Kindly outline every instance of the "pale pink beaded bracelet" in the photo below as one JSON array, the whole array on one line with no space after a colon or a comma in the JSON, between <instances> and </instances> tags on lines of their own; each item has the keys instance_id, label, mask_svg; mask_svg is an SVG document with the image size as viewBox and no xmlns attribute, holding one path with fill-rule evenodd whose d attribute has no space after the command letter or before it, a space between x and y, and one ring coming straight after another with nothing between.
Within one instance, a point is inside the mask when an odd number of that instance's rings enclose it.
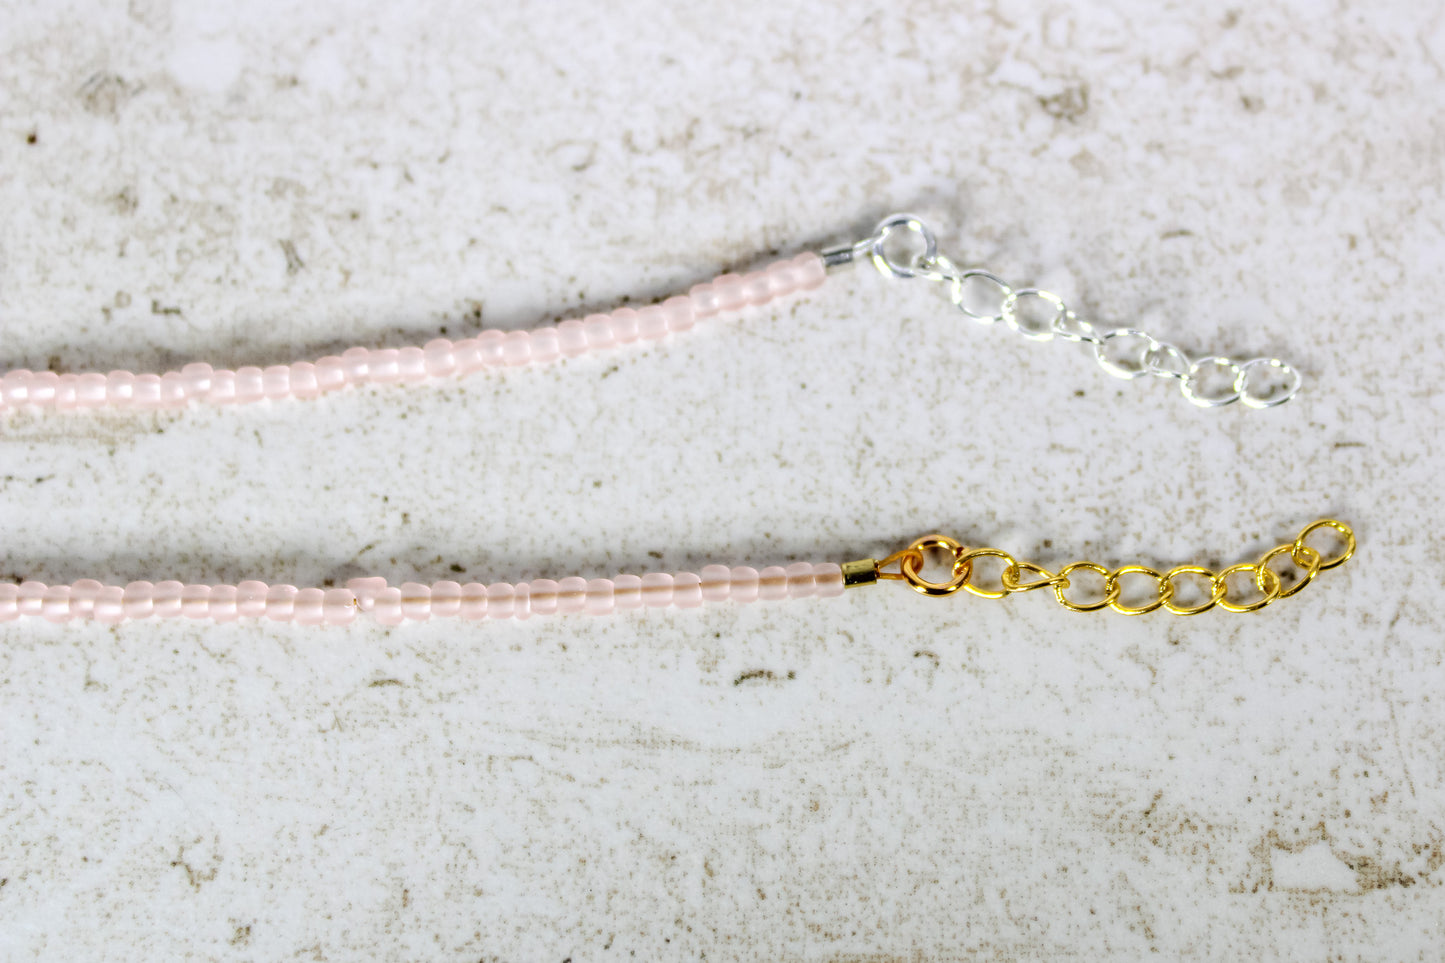
<instances>
[{"instance_id":1,"label":"pale pink beaded bracelet","mask_svg":"<svg viewBox=\"0 0 1445 963\"><path fill-rule=\"evenodd\" d=\"M685 572L488 584L451 582L390 584L380 577L353 579L343 588L308 588L248 581L233 586L137 581L121 587L87 579L64 586L32 581L0 584L0 623L34 615L55 622L86 618L109 624L152 617L227 620L258 618L309 625L345 625L364 612L386 625L448 617L482 620L669 607L694 608L706 603L839 596L845 589L895 578L925 596L948 596L961 590L990 599L1050 587L1062 605L1079 612L1104 608L1135 616L1164 606L1177 615L1197 614L1216 605L1249 612L1297 591L1321 569L1340 564L1354 551L1354 535L1343 523L1323 519L1308 528L1294 543L1271 552L1255 566L1237 565L1217 575L1199 566L1181 566L1166 574L1135 564L1111 571L1093 562L1075 562L1055 574L993 548L969 549L945 535L926 535L880 562L870 558L840 564L801 562L761 569L707 565L697 574ZM1206 408L1241 400L1251 407L1273 407L1292 396L1300 383L1292 368L1272 358L1237 364L1221 358L1204 359L1185 371L1183 353L1130 328L1098 333L1047 292L1011 288L982 270L960 271L937 252L932 232L912 215L892 215L858 243L781 260L745 275L724 274L681 295L641 309L625 308L524 331L486 330L471 338L376 350L357 347L312 362L222 370L198 362L160 375L125 372L70 374L13 370L0 377L0 414L26 406L65 409L180 407L192 402L228 404L312 397L349 387L459 377L490 368L544 363L688 330L698 321L820 287L829 269L867 256L885 276L946 281L955 305L975 321L1000 322L1036 341L1054 337L1091 346L1109 373L1131 378L1144 373L1182 380L1187 398ZM1235 370L1233 397L1207 395L1191 386L1201 364ZM1070 572L1083 569L1104 578L1103 598L1087 601L1066 598ZM1208 577L1211 589L1201 604L1175 605L1175 577L1182 574ZM1349 542L1346 550L1328 562L1302 540L1321 527L1332 528ZM976 311L966 285L977 278L1000 288L1002 300L994 314ZM1233 603L1226 598L1231 573L1252 570L1261 600ZM1141 606L1123 598L1122 578L1141 576L1153 577L1158 597ZM1304 575L1288 589L1268 563L1286 550ZM1022 298L1055 306L1055 316L1044 328L1023 319ZM992 557L1002 566L995 588L974 581L975 563ZM1143 346L1133 365L1104 351L1111 342L1133 340ZM945 579L934 581L923 573L930 554L947 553ZM1259 370L1286 373L1274 394L1248 379ZM900 259L895 241L902 236L923 246Z\"/></svg>"}]
</instances>

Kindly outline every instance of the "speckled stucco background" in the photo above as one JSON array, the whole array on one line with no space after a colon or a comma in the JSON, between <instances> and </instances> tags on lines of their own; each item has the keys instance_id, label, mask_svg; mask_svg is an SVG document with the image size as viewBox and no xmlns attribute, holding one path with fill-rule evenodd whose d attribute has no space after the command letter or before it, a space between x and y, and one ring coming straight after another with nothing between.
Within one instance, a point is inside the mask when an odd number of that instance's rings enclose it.
<instances>
[{"instance_id":1,"label":"speckled stucco background","mask_svg":"<svg viewBox=\"0 0 1445 963\"><path fill-rule=\"evenodd\" d=\"M1226 563L1253 557L1323 514L1353 521L1361 551L1299 596L1251 616L1074 616L1043 598L926 600L891 585L834 600L588 619L323 630L265 624L0 625L0 955L7 959L438 959L442 960L1128 958L1438 960L1445 930L1441 395L1445 18L1425 4L777 4L183 4L6 3L0 13L0 367L154 370L197 359L236 366L540 321L682 289L720 270L854 236L889 209L925 213L958 258L1061 291L1090 316L1144 325L1195 353L1280 354L1306 371L1306 392L1279 411L1197 411L1164 385L1113 382L1073 347L1031 344L963 321L931 290L852 270L805 298L654 346L441 385L354 392L315 402L146 415L23 413L0 422L0 577L206 580L501 579L877 554L935 528L1053 565L1072 560Z\"/></svg>"}]
</instances>

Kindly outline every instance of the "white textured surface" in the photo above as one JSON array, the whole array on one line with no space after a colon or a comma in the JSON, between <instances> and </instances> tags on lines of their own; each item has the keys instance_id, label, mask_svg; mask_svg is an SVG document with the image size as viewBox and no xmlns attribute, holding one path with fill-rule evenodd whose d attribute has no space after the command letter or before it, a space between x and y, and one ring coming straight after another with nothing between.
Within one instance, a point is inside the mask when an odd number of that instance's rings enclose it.
<instances>
[{"instance_id":1,"label":"white textured surface","mask_svg":"<svg viewBox=\"0 0 1445 963\"><path fill-rule=\"evenodd\" d=\"M1421 4L1250 4L1229 12L1142 2L884 7L820 3L640 4L606 15L589 5L188 5L132 0L130 7L8 3L0 19L0 366L153 369L199 358L230 365L288 360L349 343L402 344L489 324L511 327L680 289L719 270L853 235L889 209L916 209L938 222L948 251L1063 292L1095 317L1146 324L1189 350L1283 355L1307 371L1307 393L1278 412L1197 412L1163 385L1112 382L1072 347L1031 344L959 321L932 292L856 270L797 303L644 349L432 387L354 392L320 402L146 416L23 414L0 423L0 575L54 580L178 577L184 580L520 577L881 553L935 528L1046 563L1248 559L1327 513L1355 523L1360 554L1299 596L1254 616L1072 616L1044 598L924 600L892 585L837 600L621 617L335 631L268 625L0 625L0 955L8 959L867 959L1134 957L1436 959L1445 915L1440 447L1444 20Z\"/></svg>"}]
</instances>

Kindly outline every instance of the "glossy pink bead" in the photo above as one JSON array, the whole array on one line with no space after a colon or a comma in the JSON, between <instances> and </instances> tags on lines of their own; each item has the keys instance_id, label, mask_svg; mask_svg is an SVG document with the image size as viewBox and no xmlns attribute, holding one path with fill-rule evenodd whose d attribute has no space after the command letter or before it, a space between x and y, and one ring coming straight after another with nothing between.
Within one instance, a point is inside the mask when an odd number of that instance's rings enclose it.
<instances>
[{"instance_id":1,"label":"glossy pink bead","mask_svg":"<svg viewBox=\"0 0 1445 963\"><path fill-rule=\"evenodd\" d=\"M691 572L683 572L675 575L673 579L673 604L680 608L696 608L702 604L701 581L699 575Z\"/></svg>"},{"instance_id":2,"label":"glossy pink bead","mask_svg":"<svg viewBox=\"0 0 1445 963\"><path fill-rule=\"evenodd\" d=\"M439 581L430 586L432 615L439 618L453 618L460 614L461 602L461 585L453 581Z\"/></svg>"},{"instance_id":3,"label":"glossy pink bead","mask_svg":"<svg viewBox=\"0 0 1445 963\"><path fill-rule=\"evenodd\" d=\"M488 593L487 586L479 583L468 583L462 586L461 593L460 617L469 620L479 620L487 618L488 612Z\"/></svg>"},{"instance_id":4,"label":"glossy pink bead","mask_svg":"<svg viewBox=\"0 0 1445 963\"><path fill-rule=\"evenodd\" d=\"M586 584L585 601L585 611L592 615L603 615L610 614L615 608L615 589L613 580L602 578L589 580Z\"/></svg>"},{"instance_id":5,"label":"glossy pink bead","mask_svg":"<svg viewBox=\"0 0 1445 963\"><path fill-rule=\"evenodd\" d=\"M490 367L499 367L506 364L505 352L506 332L494 330L487 330L480 333L476 339L483 364Z\"/></svg>"},{"instance_id":6,"label":"glossy pink bead","mask_svg":"<svg viewBox=\"0 0 1445 963\"><path fill-rule=\"evenodd\" d=\"M424 584L412 582L405 582L400 587L402 614L405 619L413 621L428 621L431 616L431 593L430 586Z\"/></svg>"},{"instance_id":7,"label":"glossy pink bead","mask_svg":"<svg viewBox=\"0 0 1445 963\"><path fill-rule=\"evenodd\" d=\"M56 389L59 382L59 375L49 370L32 374L28 389L29 402L34 405L49 406L54 403Z\"/></svg>"},{"instance_id":8,"label":"glossy pink bead","mask_svg":"<svg viewBox=\"0 0 1445 963\"><path fill-rule=\"evenodd\" d=\"M260 618L266 614L267 593L268 587L265 583L257 581L243 581L236 586L236 611L238 617L249 618Z\"/></svg>"},{"instance_id":9,"label":"glossy pink bead","mask_svg":"<svg viewBox=\"0 0 1445 963\"><path fill-rule=\"evenodd\" d=\"M530 593L528 584L523 583L515 586L514 602L512 615L514 619L523 620L529 619L532 614L530 604Z\"/></svg>"},{"instance_id":10,"label":"glossy pink bead","mask_svg":"<svg viewBox=\"0 0 1445 963\"><path fill-rule=\"evenodd\" d=\"M452 352L456 361L455 374L463 376L473 373L486 367L481 345L478 338L469 338L455 343Z\"/></svg>"},{"instance_id":11,"label":"glossy pink bead","mask_svg":"<svg viewBox=\"0 0 1445 963\"><path fill-rule=\"evenodd\" d=\"M73 614L79 618L93 618L95 603L104 587L99 581L88 579L83 579L73 583L70 603Z\"/></svg>"},{"instance_id":12,"label":"glossy pink bead","mask_svg":"<svg viewBox=\"0 0 1445 963\"><path fill-rule=\"evenodd\" d=\"M355 620L357 613L356 597L348 588L332 588L325 591L323 601L323 615L325 624L332 625L349 625Z\"/></svg>"},{"instance_id":13,"label":"glossy pink bead","mask_svg":"<svg viewBox=\"0 0 1445 963\"><path fill-rule=\"evenodd\" d=\"M321 394L322 389L319 382L315 365L304 361L291 364L289 378L291 394L295 397L301 399L315 398Z\"/></svg>"},{"instance_id":14,"label":"glossy pink bead","mask_svg":"<svg viewBox=\"0 0 1445 963\"><path fill-rule=\"evenodd\" d=\"M615 340L617 344L627 344L635 341L640 337L639 328L638 312L629 308L620 308L613 311L611 315L591 315L584 319L584 324L606 322L611 329Z\"/></svg>"},{"instance_id":15,"label":"glossy pink bead","mask_svg":"<svg viewBox=\"0 0 1445 963\"><path fill-rule=\"evenodd\" d=\"M729 598L731 583L731 571L727 566L719 565L709 565L703 567L700 573L700 587L703 600L707 602L720 602L725 601Z\"/></svg>"},{"instance_id":16,"label":"glossy pink bead","mask_svg":"<svg viewBox=\"0 0 1445 963\"><path fill-rule=\"evenodd\" d=\"M369 360L371 352L363 347L356 346L347 349L341 354L340 359L347 383L354 385L366 384L369 379Z\"/></svg>"},{"instance_id":17,"label":"glossy pink bead","mask_svg":"<svg viewBox=\"0 0 1445 963\"><path fill-rule=\"evenodd\" d=\"M153 613L154 601L153 597L154 585L147 581L138 581L127 584L124 589L123 598L124 616L129 619L142 619L150 617Z\"/></svg>"},{"instance_id":18,"label":"glossy pink bead","mask_svg":"<svg viewBox=\"0 0 1445 963\"><path fill-rule=\"evenodd\" d=\"M278 401L288 398L291 394L290 375L290 365L272 365L262 370L262 395L269 400Z\"/></svg>"},{"instance_id":19,"label":"glossy pink bead","mask_svg":"<svg viewBox=\"0 0 1445 963\"><path fill-rule=\"evenodd\" d=\"M159 403L161 407L177 407L184 406L187 402L184 380L179 371L164 372L160 377L160 398Z\"/></svg>"},{"instance_id":20,"label":"glossy pink bead","mask_svg":"<svg viewBox=\"0 0 1445 963\"><path fill-rule=\"evenodd\" d=\"M38 616L42 614L44 594L48 586L38 581L28 580L19 584L17 599L17 605L20 614L26 616Z\"/></svg>"},{"instance_id":21,"label":"glossy pink bead","mask_svg":"<svg viewBox=\"0 0 1445 963\"><path fill-rule=\"evenodd\" d=\"M208 601L208 613L210 618L217 622L233 622L239 617L239 591L238 586L224 584L211 586Z\"/></svg>"},{"instance_id":22,"label":"glossy pink bead","mask_svg":"<svg viewBox=\"0 0 1445 963\"><path fill-rule=\"evenodd\" d=\"M76 407L101 407L107 403L109 385L108 376L93 372L89 372L80 375L76 382ZM149 377L154 381L158 393L159 381L153 375ZM148 390L151 382L147 381ZM131 395L134 397L134 388Z\"/></svg>"},{"instance_id":23,"label":"glossy pink bead","mask_svg":"<svg viewBox=\"0 0 1445 963\"><path fill-rule=\"evenodd\" d=\"M2 582L0 586L0 623L13 621L19 618L18 601L18 586L10 582Z\"/></svg>"},{"instance_id":24,"label":"glossy pink bead","mask_svg":"<svg viewBox=\"0 0 1445 963\"><path fill-rule=\"evenodd\" d=\"M764 270L747 273L740 282L745 303L752 306L761 306L771 300L773 296L768 273Z\"/></svg>"},{"instance_id":25,"label":"glossy pink bead","mask_svg":"<svg viewBox=\"0 0 1445 963\"><path fill-rule=\"evenodd\" d=\"M189 399L203 399L209 394L214 371L211 365L206 363L190 363L182 367L180 373L180 379L185 396Z\"/></svg>"},{"instance_id":26,"label":"glossy pink bead","mask_svg":"<svg viewBox=\"0 0 1445 963\"><path fill-rule=\"evenodd\" d=\"M72 587L68 585L54 585L48 586L42 598L41 613L46 620L53 622L65 622L74 617L71 606Z\"/></svg>"},{"instance_id":27,"label":"glossy pink bead","mask_svg":"<svg viewBox=\"0 0 1445 963\"><path fill-rule=\"evenodd\" d=\"M795 266L793 261L789 259L774 262L767 266L766 271L768 286L771 297L778 298L791 294L798 289L800 272Z\"/></svg>"},{"instance_id":28,"label":"glossy pink bead","mask_svg":"<svg viewBox=\"0 0 1445 963\"><path fill-rule=\"evenodd\" d=\"M641 592L642 586L642 579L635 575L619 575L613 580L614 586L614 599L615 607L620 610L628 610L640 608L643 604Z\"/></svg>"},{"instance_id":29,"label":"glossy pink bead","mask_svg":"<svg viewBox=\"0 0 1445 963\"><path fill-rule=\"evenodd\" d=\"M443 377L451 375L457 371L457 358L453 349L453 343L446 339L436 339L427 343L423 349L425 370L431 377Z\"/></svg>"},{"instance_id":30,"label":"glossy pink bead","mask_svg":"<svg viewBox=\"0 0 1445 963\"><path fill-rule=\"evenodd\" d=\"M202 584L189 584L184 587L181 597L181 615L190 619L207 619L210 615L211 591L210 586Z\"/></svg>"},{"instance_id":31,"label":"glossy pink bead","mask_svg":"<svg viewBox=\"0 0 1445 963\"><path fill-rule=\"evenodd\" d=\"M515 603L516 591L514 586L506 583L495 583L487 586L487 617L491 619L507 619L513 616Z\"/></svg>"},{"instance_id":32,"label":"glossy pink bead","mask_svg":"<svg viewBox=\"0 0 1445 963\"><path fill-rule=\"evenodd\" d=\"M156 583L152 591L153 615L158 618L165 619L172 619L181 616L184 585L178 581L169 580Z\"/></svg>"},{"instance_id":33,"label":"glossy pink bead","mask_svg":"<svg viewBox=\"0 0 1445 963\"><path fill-rule=\"evenodd\" d=\"M323 624L325 620L324 609L325 590L319 588L302 588L297 592L294 603L294 620L297 624L311 626Z\"/></svg>"},{"instance_id":34,"label":"glossy pink bead","mask_svg":"<svg viewBox=\"0 0 1445 963\"><path fill-rule=\"evenodd\" d=\"M360 611L368 613L372 611L377 594L387 588L386 578L373 576L350 579L346 584L346 588L354 594Z\"/></svg>"},{"instance_id":35,"label":"glossy pink bead","mask_svg":"<svg viewBox=\"0 0 1445 963\"><path fill-rule=\"evenodd\" d=\"M679 332L688 330L695 326L696 319L692 302L690 298L683 296L674 296L663 301L660 306L668 329L673 332Z\"/></svg>"},{"instance_id":36,"label":"glossy pink bead","mask_svg":"<svg viewBox=\"0 0 1445 963\"><path fill-rule=\"evenodd\" d=\"M792 262L794 268L797 290L806 291L815 289L823 284L826 279L826 269L820 256L813 252L805 252L796 256Z\"/></svg>"},{"instance_id":37,"label":"glossy pink bead","mask_svg":"<svg viewBox=\"0 0 1445 963\"><path fill-rule=\"evenodd\" d=\"M424 380L428 376L425 353L421 347L413 346L402 347L397 352L397 363L399 380L405 383L414 383Z\"/></svg>"},{"instance_id":38,"label":"glossy pink bead","mask_svg":"<svg viewBox=\"0 0 1445 963\"><path fill-rule=\"evenodd\" d=\"M230 404L236 402L236 373L228 369L215 370L212 374L210 387L205 399L212 404Z\"/></svg>"},{"instance_id":39,"label":"glossy pink bead","mask_svg":"<svg viewBox=\"0 0 1445 963\"><path fill-rule=\"evenodd\" d=\"M843 594L845 587L841 566L836 563L822 563L814 565L814 574L817 587L817 596L825 598L836 597Z\"/></svg>"},{"instance_id":40,"label":"glossy pink bead","mask_svg":"<svg viewBox=\"0 0 1445 963\"><path fill-rule=\"evenodd\" d=\"M786 566L785 571L787 582L787 592L789 598L805 598L815 596L817 589L812 563L804 562L798 562Z\"/></svg>"},{"instance_id":41,"label":"glossy pink bead","mask_svg":"<svg viewBox=\"0 0 1445 963\"><path fill-rule=\"evenodd\" d=\"M368 358L368 381L379 384L387 384L394 383L400 380L400 373L399 354L398 350L389 348L371 351Z\"/></svg>"},{"instance_id":42,"label":"glossy pink bead","mask_svg":"<svg viewBox=\"0 0 1445 963\"><path fill-rule=\"evenodd\" d=\"M128 405L133 399L134 391L135 375L131 372L123 370L116 370L108 373L105 377L105 394L102 402L114 406ZM93 405L88 401L82 399L83 390L78 378L77 391L77 405L81 407L88 407Z\"/></svg>"},{"instance_id":43,"label":"glossy pink bead","mask_svg":"<svg viewBox=\"0 0 1445 963\"><path fill-rule=\"evenodd\" d=\"M0 395L4 396L5 403L11 407L19 407L28 403L29 387L32 372L26 369L16 369L8 372L0 380Z\"/></svg>"},{"instance_id":44,"label":"glossy pink bead","mask_svg":"<svg viewBox=\"0 0 1445 963\"><path fill-rule=\"evenodd\" d=\"M540 364L553 362L565 353L562 347L562 334L559 328L555 328L551 326L544 326L534 329L531 333L531 362Z\"/></svg>"},{"instance_id":45,"label":"glossy pink bead","mask_svg":"<svg viewBox=\"0 0 1445 963\"><path fill-rule=\"evenodd\" d=\"M591 315L581 321L589 349L596 350L606 349L614 347L618 342L614 331L611 317L607 315Z\"/></svg>"},{"instance_id":46,"label":"glossy pink bead","mask_svg":"<svg viewBox=\"0 0 1445 963\"><path fill-rule=\"evenodd\" d=\"M376 593L373 599L371 613L374 619L379 623L386 626L395 626L401 624L405 618L403 611L401 589L389 587Z\"/></svg>"},{"instance_id":47,"label":"glossy pink bead","mask_svg":"<svg viewBox=\"0 0 1445 963\"><path fill-rule=\"evenodd\" d=\"M503 355L504 363L509 366L523 366L529 364L532 358L531 335L526 331L512 331L506 334L503 344Z\"/></svg>"},{"instance_id":48,"label":"glossy pink bead","mask_svg":"<svg viewBox=\"0 0 1445 963\"><path fill-rule=\"evenodd\" d=\"M264 602L264 613L266 618L273 621L286 622L290 621L294 618L295 602L299 590L294 586L287 584L273 584L268 587Z\"/></svg>"},{"instance_id":49,"label":"glossy pink bead","mask_svg":"<svg viewBox=\"0 0 1445 963\"><path fill-rule=\"evenodd\" d=\"M714 279L711 283L717 296L719 311L724 312L737 311L745 306L747 301L742 277L735 274L723 274Z\"/></svg>"},{"instance_id":50,"label":"glossy pink bead","mask_svg":"<svg viewBox=\"0 0 1445 963\"><path fill-rule=\"evenodd\" d=\"M123 589L118 586L104 586L97 596L93 608L93 617L96 621L107 624L118 624L125 619L123 600Z\"/></svg>"},{"instance_id":51,"label":"glossy pink bead","mask_svg":"<svg viewBox=\"0 0 1445 963\"><path fill-rule=\"evenodd\" d=\"M695 285L690 289L688 296L691 301L695 318L699 320L717 315L721 309L717 291L712 284L703 283Z\"/></svg>"},{"instance_id":52,"label":"glossy pink bead","mask_svg":"<svg viewBox=\"0 0 1445 963\"><path fill-rule=\"evenodd\" d=\"M666 573L648 573L642 576L641 585L641 594L643 604L648 607L664 607L672 605L673 585L673 575Z\"/></svg>"},{"instance_id":53,"label":"glossy pink bead","mask_svg":"<svg viewBox=\"0 0 1445 963\"><path fill-rule=\"evenodd\" d=\"M240 404L258 402L265 397L264 375L262 369L252 366L247 366L236 369L235 386L235 401ZM141 376L137 381L137 395L140 391L140 381L146 376Z\"/></svg>"},{"instance_id":54,"label":"glossy pink bead","mask_svg":"<svg viewBox=\"0 0 1445 963\"><path fill-rule=\"evenodd\" d=\"M326 392L334 391L344 387L347 382L345 364L341 358L336 356L326 356L319 359L315 364L316 378L317 384L321 391Z\"/></svg>"},{"instance_id":55,"label":"glossy pink bead","mask_svg":"<svg viewBox=\"0 0 1445 963\"><path fill-rule=\"evenodd\" d=\"M765 601L773 601L785 599L788 593L788 578L785 569L779 566L770 566L760 570L758 582L758 597Z\"/></svg>"},{"instance_id":56,"label":"glossy pink bead","mask_svg":"<svg viewBox=\"0 0 1445 963\"><path fill-rule=\"evenodd\" d=\"M651 305L637 310L637 324L639 336L647 340L658 340L668 335L667 315L659 305Z\"/></svg>"},{"instance_id":57,"label":"glossy pink bead","mask_svg":"<svg viewBox=\"0 0 1445 963\"><path fill-rule=\"evenodd\" d=\"M573 614L583 612L586 606L587 581L580 577L570 576L559 580L557 594L557 611L562 614Z\"/></svg>"},{"instance_id":58,"label":"glossy pink bead","mask_svg":"<svg viewBox=\"0 0 1445 963\"><path fill-rule=\"evenodd\" d=\"M575 357L588 352L588 342L586 330L583 321L575 320L566 320L557 325L556 334L560 351L565 357Z\"/></svg>"},{"instance_id":59,"label":"glossy pink bead","mask_svg":"<svg viewBox=\"0 0 1445 963\"><path fill-rule=\"evenodd\" d=\"M70 410L78 407L77 390L79 379L79 374L66 373L61 375L57 384L55 399L54 403L57 409L64 410ZM0 407L3 407L3 402L0 402Z\"/></svg>"},{"instance_id":60,"label":"glossy pink bead","mask_svg":"<svg viewBox=\"0 0 1445 963\"><path fill-rule=\"evenodd\" d=\"M734 601L744 603L750 603L758 600L760 591L759 572L755 569L745 566L731 568L731 585L730 598Z\"/></svg>"},{"instance_id":61,"label":"glossy pink bead","mask_svg":"<svg viewBox=\"0 0 1445 963\"><path fill-rule=\"evenodd\" d=\"M558 613L558 583L552 579L534 579L530 584L530 594L532 610L537 616L550 616Z\"/></svg>"}]
</instances>

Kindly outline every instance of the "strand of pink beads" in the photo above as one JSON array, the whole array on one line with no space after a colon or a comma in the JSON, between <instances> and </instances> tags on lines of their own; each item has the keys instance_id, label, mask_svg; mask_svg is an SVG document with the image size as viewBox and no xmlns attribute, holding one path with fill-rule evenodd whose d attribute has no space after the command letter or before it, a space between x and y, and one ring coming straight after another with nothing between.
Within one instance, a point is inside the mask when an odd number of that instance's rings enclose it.
<instances>
[{"instance_id":1,"label":"strand of pink beads","mask_svg":"<svg viewBox=\"0 0 1445 963\"><path fill-rule=\"evenodd\" d=\"M643 340L653 340L692 328L697 321L819 287L825 279L824 263L817 253L807 252L744 275L725 274L692 288L688 294L638 309L624 308L527 330L511 331L489 330L459 341L437 339L419 347L372 349L354 346L337 356L268 367L243 367L232 371L197 362L162 374L136 374L126 371L57 374L49 371L12 370L0 377L0 411L28 405L64 409L115 407L149 409L183 406L193 401L217 404L238 404L289 398L311 398L349 386L398 383L466 375L487 368L545 363Z\"/></svg>"},{"instance_id":2,"label":"strand of pink beads","mask_svg":"<svg viewBox=\"0 0 1445 963\"><path fill-rule=\"evenodd\" d=\"M395 587L378 577L352 579L345 588L306 588L247 580L237 585L186 585L176 581L134 582L122 587L85 579L69 585L48 585L38 582L0 583L0 623L32 615L57 623L83 618L113 624L130 620L183 618L224 622L250 617L309 625L348 625L363 613L388 626L437 618L514 619L580 613L595 615L642 608L695 608L706 602L751 602L842 595L844 578L838 563L799 563L761 569L708 565L696 573L626 575L588 580L580 577L489 584L442 581L430 585L408 582Z\"/></svg>"}]
</instances>

